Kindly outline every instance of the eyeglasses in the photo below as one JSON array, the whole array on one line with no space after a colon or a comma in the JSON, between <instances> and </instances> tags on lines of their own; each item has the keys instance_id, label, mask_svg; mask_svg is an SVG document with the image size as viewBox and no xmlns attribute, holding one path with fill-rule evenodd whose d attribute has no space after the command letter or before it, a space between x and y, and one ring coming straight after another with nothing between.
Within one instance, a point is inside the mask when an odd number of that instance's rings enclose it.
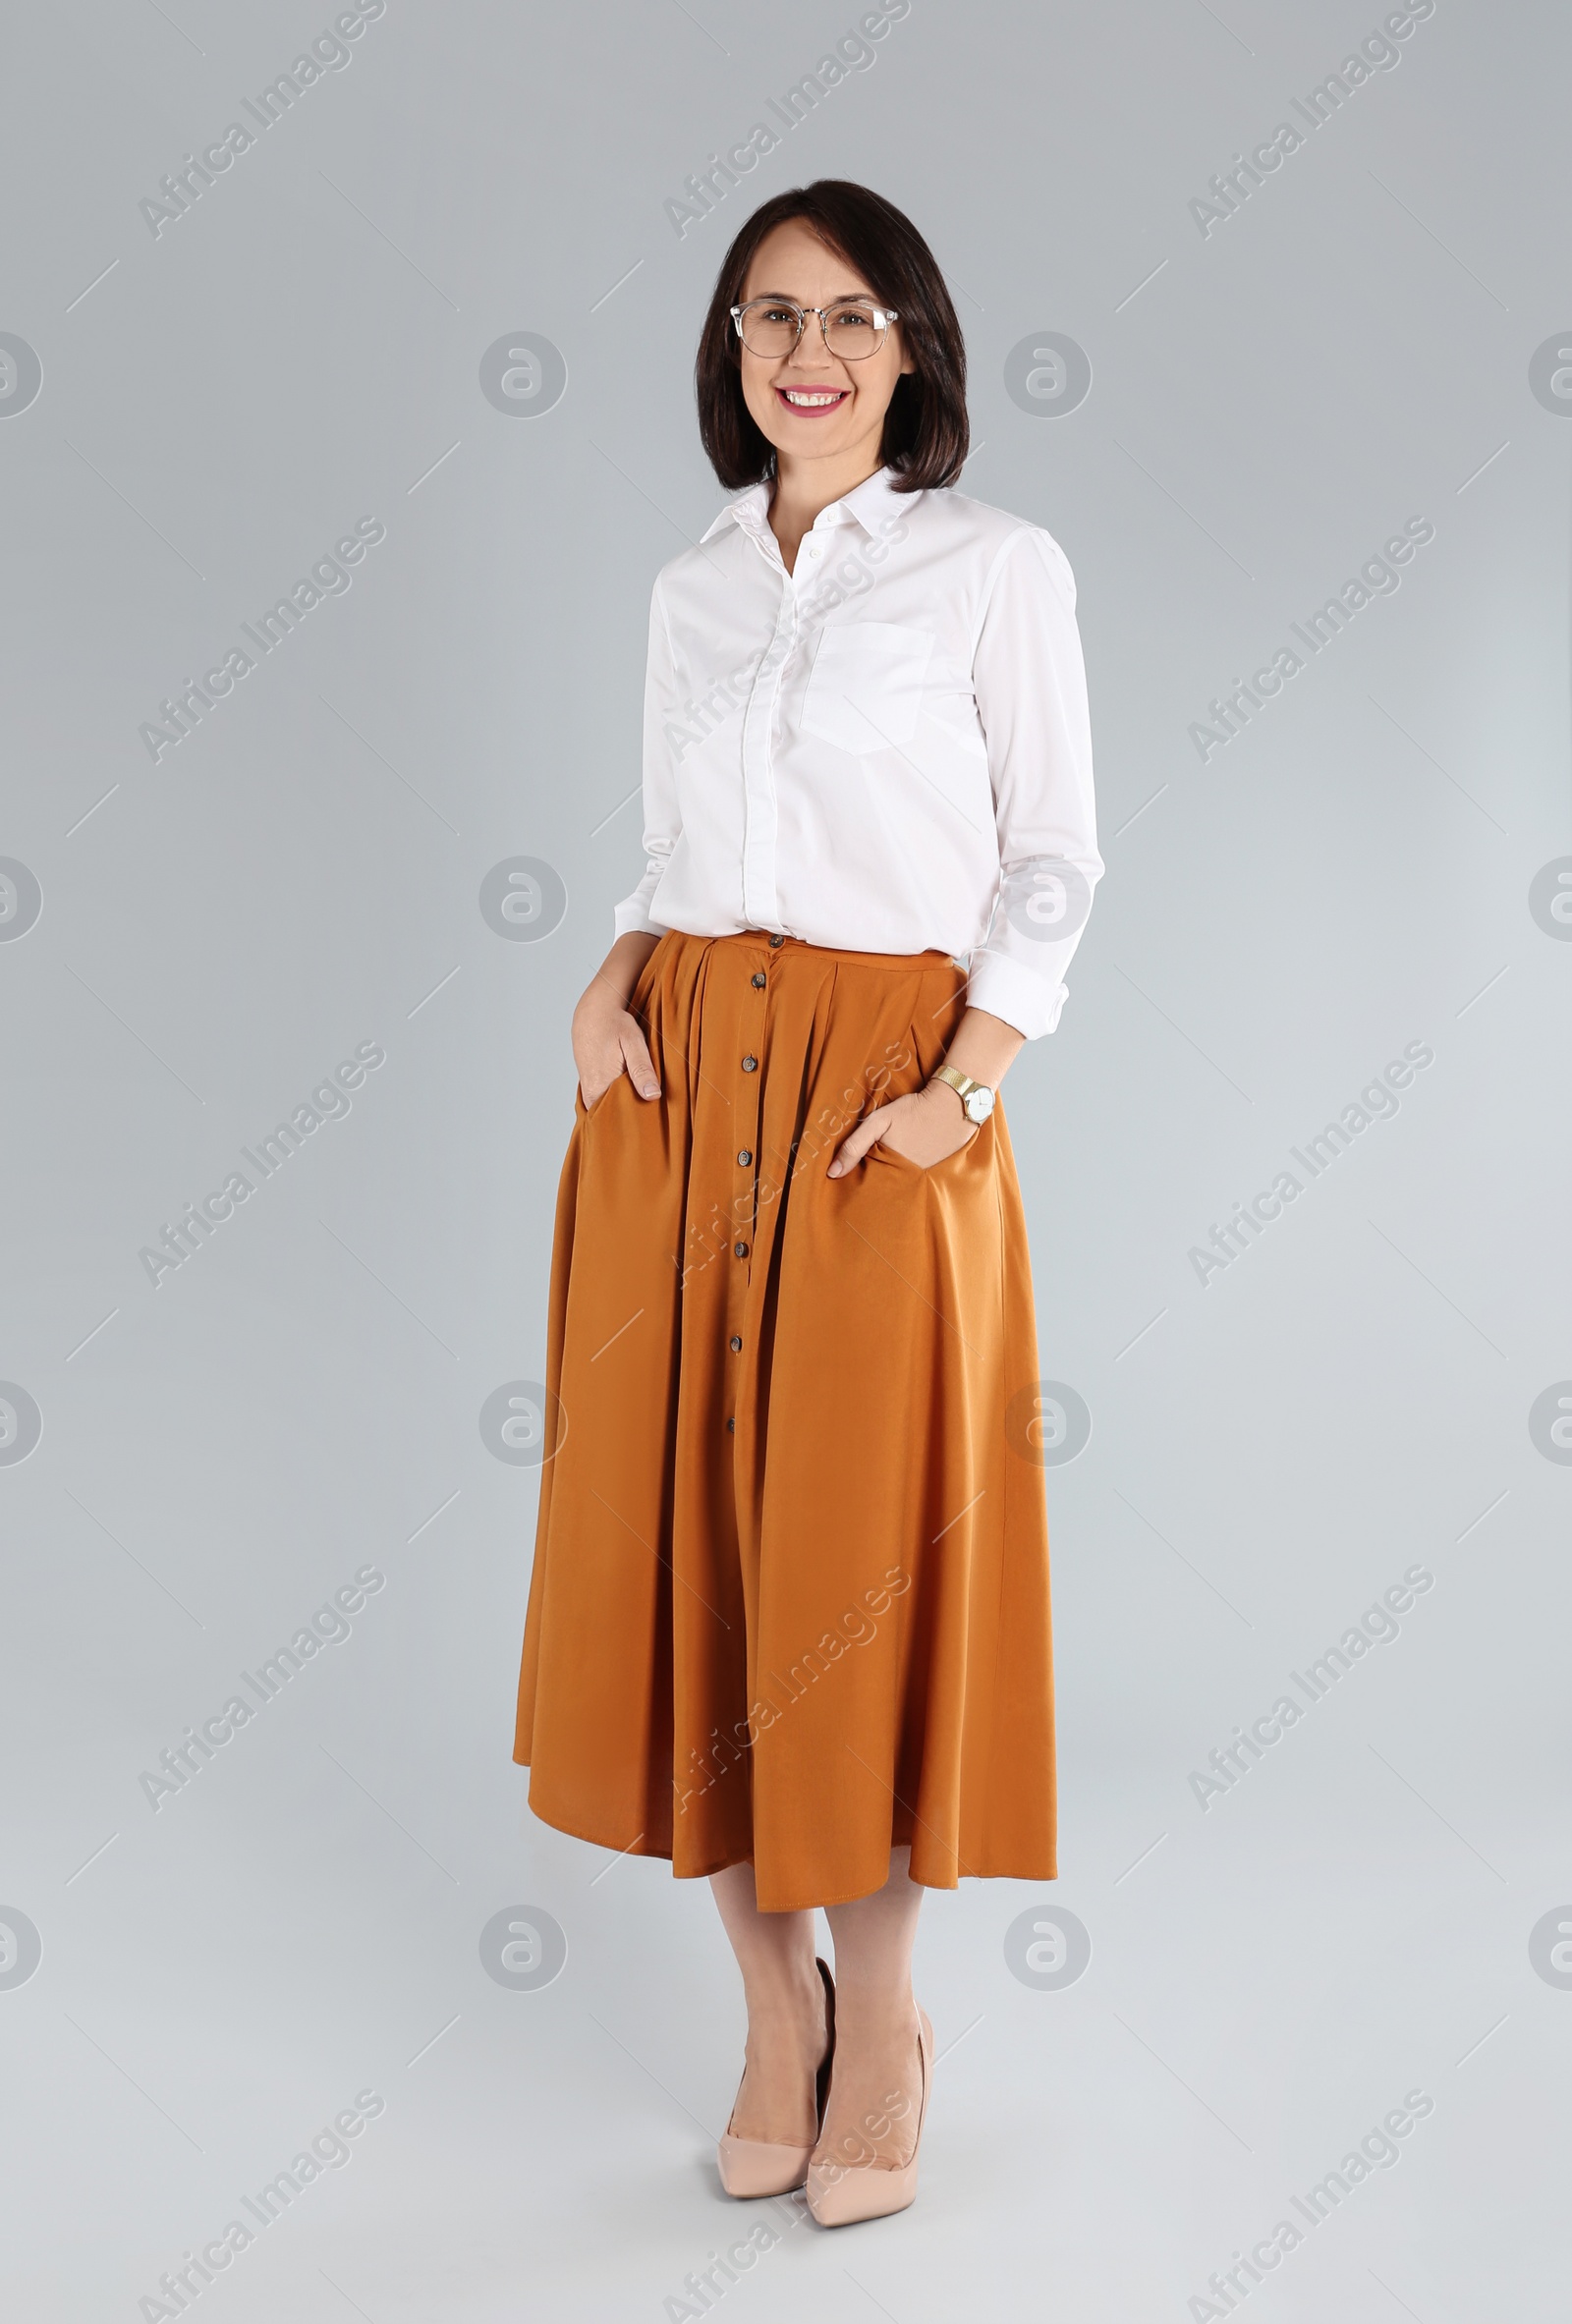
<instances>
[{"instance_id":1,"label":"eyeglasses","mask_svg":"<svg viewBox=\"0 0 1572 2324\"><path fill-rule=\"evenodd\" d=\"M779 360L792 354L799 343L809 314L817 314L827 352L840 360L861 360L877 352L884 343L890 324L897 319L896 311L861 299L840 300L826 308L803 307L782 299L761 299L731 307L730 312L740 339L750 352L767 360Z\"/></svg>"}]
</instances>

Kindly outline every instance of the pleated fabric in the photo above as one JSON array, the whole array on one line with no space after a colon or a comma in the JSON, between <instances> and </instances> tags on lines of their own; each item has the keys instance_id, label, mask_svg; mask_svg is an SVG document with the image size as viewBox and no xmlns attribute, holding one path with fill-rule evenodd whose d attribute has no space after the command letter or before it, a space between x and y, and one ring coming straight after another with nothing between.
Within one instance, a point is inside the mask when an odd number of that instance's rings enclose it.
<instances>
[{"instance_id":1,"label":"pleated fabric","mask_svg":"<svg viewBox=\"0 0 1572 2324\"><path fill-rule=\"evenodd\" d=\"M926 1080L964 1014L966 976L945 954L869 955L748 931L715 939L668 932L649 955L631 998L662 1085L659 1099L641 1099L624 1074L588 1110L578 1093L554 1219L541 1489L522 1660L514 1759L531 1767L530 1804L546 1823L615 1851L669 1857L681 1877L752 1860L763 1909L844 1903L883 1885L891 1847L909 1841L914 1880L949 1888L963 1875L1055 1878L1056 1803L1047 1525L1037 1422L1039 1370L1023 1205L1002 1104L958 1152L926 1170L880 1142L841 1180L825 1175L836 1145L864 1112Z\"/></svg>"}]
</instances>

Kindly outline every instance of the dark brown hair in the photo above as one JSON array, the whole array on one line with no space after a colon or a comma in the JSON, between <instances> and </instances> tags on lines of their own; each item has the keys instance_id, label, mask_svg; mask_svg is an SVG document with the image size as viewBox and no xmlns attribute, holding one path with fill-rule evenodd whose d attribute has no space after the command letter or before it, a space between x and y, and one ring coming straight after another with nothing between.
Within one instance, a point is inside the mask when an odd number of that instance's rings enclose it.
<instances>
[{"instance_id":1,"label":"dark brown hair","mask_svg":"<svg viewBox=\"0 0 1572 2324\"><path fill-rule=\"evenodd\" d=\"M970 441L965 396L965 350L959 320L932 252L912 222L888 200L856 183L825 178L769 198L748 218L725 254L702 333L695 366L701 439L721 484L735 490L775 474L775 451L748 411L741 385L740 345L729 309L740 301L750 268L762 240L778 226L797 217L806 220L823 243L864 275L875 297L894 309L916 371L901 375L885 415L880 453L898 492L952 485L961 473Z\"/></svg>"}]
</instances>

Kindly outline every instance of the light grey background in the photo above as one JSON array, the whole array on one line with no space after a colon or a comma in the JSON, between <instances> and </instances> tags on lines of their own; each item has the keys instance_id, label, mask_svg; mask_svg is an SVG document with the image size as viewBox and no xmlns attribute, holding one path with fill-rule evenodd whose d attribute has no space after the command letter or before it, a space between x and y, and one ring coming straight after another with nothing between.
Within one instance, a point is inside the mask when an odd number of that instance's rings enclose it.
<instances>
[{"instance_id":1,"label":"light grey background","mask_svg":"<svg viewBox=\"0 0 1572 2324\"><path fill-rule=\"evenodd\" d=\"M7 717L1 848L42 886L37 924L0 949L8 1243L0 1373L37 1401L42 1441L0 1474L6 1612L3 1910L41 1932L41 1965L0 1998L7 2107L7 2310L42 2319L127 2319L364 2088L385 2111L195 2303L203 2317L420 2324L681 2315L684 2278L754 2224L719 2194L710 2156L741 2068L741 1996L708 1896L536 1825L509 1750L537 1476L481 1442L486 1397L541 1373L552 1204L575 1088L567 1020L639 868L637 729L649 581L721 504L691 418L692 347L722 249L755 199L821 173L861 177L911 211L950 275L973 361L971 493L1049 526L1078 575L1107 868L1059 1031L1022 1054L1006 1092L1033 1235L1042 1365L1090 1405L1091 1445L1050 1476L1064 1830L1059 1884L972 1883L926 1906L918 1971L942 2057L915 2211L843 2236L798 2226L717 2303L738 2319L1179 2318L1412 2088L1434 2111L1260 2288L1251 2315L1432 2324L1553 2313L1572 1996L1531 1964L1530 1930L1572 1899L1564 1813L1567 1468L1535 1449L1529 1409L1572 1370L1567 1296L1566 945L1530 913L1534 876L1567 853L1568 405L1531 392L1534 353L1572 325L1565 262L1566 14L1445 0L1236 213L1203 236L1188 206L1382 24L1378 5L1142 0L1113 11L921 1L716 211L678 237L662 205L858 22L853 6L617 0L592 12L393 0L334 70L156 238L137 206L332 23L329 6L78 0L12 25L2 143L10 263L1 323L41 358L42 391L5 420ZM196 1257L152 1287L138 1255L363 1040L387 1062ZM1204 764L1186 730L1414 516L1435 532L1383 597ZM330 600L155 765L137 732L365 516L387 532ZM387 1584L272 1705L154 1813L139 1779L366 1562ZM1435 1061L1245 1255L1202 1285L1187 1254L1412 1041ZM1228 1795L1201 1809L1189 1779L1416 1561L1435 1585ZM487 871L521 855L556 868L568 910L541 942L502 941L478 909ZM480 1964L481 1928L525 1906L561 1923L567 1965L540 1991L506 1991ZM1009 352L1050 330L1087 351L1094 385L1073 414L1028 414L1004 389ZM525 331L561 350L568 387L549 413L509 416L480 393L482 355ZM1004 1932L1031 1906L1086 1923L1091 1964L1058 1992L1011 1975Z\"/></svg>"}]
</instances>

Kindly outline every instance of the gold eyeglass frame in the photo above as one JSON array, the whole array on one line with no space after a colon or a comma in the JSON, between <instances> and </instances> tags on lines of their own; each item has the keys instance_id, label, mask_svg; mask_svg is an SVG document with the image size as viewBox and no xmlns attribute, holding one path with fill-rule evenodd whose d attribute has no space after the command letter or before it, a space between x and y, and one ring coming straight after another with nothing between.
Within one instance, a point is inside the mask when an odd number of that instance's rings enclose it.
<instances>
[{"instance_id":1,"label":"gold eyeglass frame","mask_svg":"<svg viewBox=\"0 0 1572 2324\"><path fill-rule=\"evenodd\" d=\"M762 360L784 360L800 346L808 316L813 313L819 320L821 337L828 353L827 316L842 308L857 306L871 312L879 334L876 344L858 356L836 356L835 360L848 361L863 360L879 352L886 341L890 324L899 318L899 312L868 299L850 298L834 302L830 308L804 307L785 298L762 298L732 306L729 310L740 342L747 347L743 318L751 308L765 306L788 308L797 315L797 337L793 347L778 357L761 357Z\"/></svg>"}]
</instances>

